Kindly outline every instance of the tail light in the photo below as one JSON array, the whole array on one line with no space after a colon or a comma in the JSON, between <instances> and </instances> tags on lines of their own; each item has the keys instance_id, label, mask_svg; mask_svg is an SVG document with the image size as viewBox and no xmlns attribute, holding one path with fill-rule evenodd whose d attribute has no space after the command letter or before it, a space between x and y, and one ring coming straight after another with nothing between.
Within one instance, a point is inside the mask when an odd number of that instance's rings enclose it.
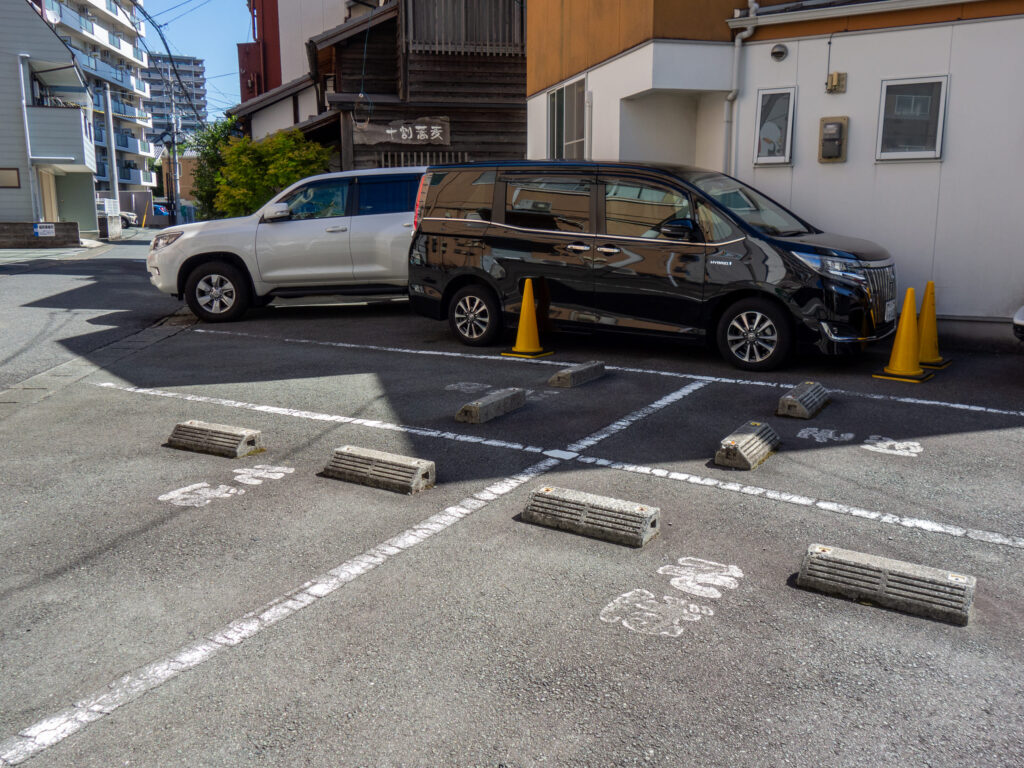
<instances>
[{"instance_id":1,"label":"tail light","mask_svg":"<svg viewBox=\"0 0 1024 768\"><path fill-rule=\"evenodd\" d=\"M421 215L422 208L429 185L431 174L425 173L421 178L417 194L414 215L413 228L417 230Z\"/></svg>"}]
</instances>

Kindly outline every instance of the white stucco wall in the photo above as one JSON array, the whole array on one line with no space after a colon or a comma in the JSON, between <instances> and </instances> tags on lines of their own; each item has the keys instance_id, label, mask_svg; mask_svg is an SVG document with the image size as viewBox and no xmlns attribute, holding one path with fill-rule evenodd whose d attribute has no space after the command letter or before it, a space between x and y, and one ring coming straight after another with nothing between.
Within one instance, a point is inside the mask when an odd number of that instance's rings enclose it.
<instances>
[{"instance_id":1,"label":"white stucco wall","mask_svg":"<svg viewBox=\"0 0 1024 768\"><path fill-rule=\"evenodd\" d=\"M317 115L317 100L315 88L311 87L306 89L298 94L299 110L299 118L300 122Z\"/></svg>"},{"instance_id":2,"label":"white stucco wall","mask_svg":"<svg viewBox=\"0 0 1024 768\"><path fill-rule=\"evenodd\" d=\"M1020 179L1024 164L1019 154L1024 145L1024 100L1015 95L1024 75L1024 58L1018 51L1024 35L1024 18L994 20L833 36L829 63L828 38L749 44L744 51L741 92L736 113L736 174L827 231L864 237L884 245L897 259L901 288L916 287L919 301L926 280L935 280L939 315L1008 318L1024 301L1024 259L1020 255L1024 234L1024 218L1020 214ZM875 156L882 79L949 75L942 157L938 160L876 161ZM757 89L763 88L796 86L792 165L755 166L754 157ZM850 120L846 163L824 164L817 161L819 119L828 116L848 116ZM848 73L846 93L826 94L823 84L828 70ZM773 63L768 52L778 42L789 46L788 58Z\"/></svg>"},{"instance_id":3,"label":"white stucco wall","mask_svg":"<svg viewBox=\"0 0 1024 768\"><path fill-rule=\"evenodd\" d=\"M699 158L715 157L715 168L721 163L721 100L729 87L732 46L728 44L659 40L650 42L593 68L566 82L585 77L593 99L593 114L590 139L591 158L612 160L659 160L663 162L694 163ZM527 105L528 117L527 156L532 159L547 158L547 91L529 98ZM710 123L708 115L714 103L718 104L717 136L701 136L699 128Z\"/></svg>"},{"instance_id":4,"label":"white stucco wall","mask_svg":"<svg viewBox=\"0 0 1024 768\"><path fill-rule=\"evenodd\" d=\"M282 100L257 111L252 114L251 130L253 139L257 140L280 130L294 127L292 97L288 96Z\"/></svg>"},{"instance_id":5,"label":"white stucco wall","mask_svg":"<svg viewBox=\"0 0 1024 768\"><path fill-rule=\"evenodd\" d=\"M305 43L311 38L344 23L347 13L345 0L279 0L279 25L281 52L282 83L287 83L309 73L309 65L305 47Z\"/></svg>"}]
</instances>

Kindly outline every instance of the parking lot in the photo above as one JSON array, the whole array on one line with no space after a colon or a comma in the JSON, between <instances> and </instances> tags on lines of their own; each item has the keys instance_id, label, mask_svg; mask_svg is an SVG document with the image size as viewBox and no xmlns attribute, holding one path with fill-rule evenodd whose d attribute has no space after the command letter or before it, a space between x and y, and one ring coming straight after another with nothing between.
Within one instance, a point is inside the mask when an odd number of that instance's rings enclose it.
<instances>
[{"instance_id":1,"label":"parking lot","mask_svg":"<svg viewBox=\"0 0 1024 768\"><path fill-rule=\"evenodd\" d=\"M849 359L806 358L773 375L743 375L703 349L656 341L587 336L544 339L555 355L527 361L457 345L445 325L414 316L400 303L270 307L233 324L203 325L183 313L19 383L0 396L0 434L5 442L2 530L0 765L594 766L645 765L1007 766L1024 764L1024 657L1018 635L1024 615L1024 405L1021 355L957 352L954 366L922 386L873 380L887 350ZM972 575L979 581L970 624L960 627L800 589L793 578L810 543L826 544ZM661 534L639 550L526 523L519 519L532 490L546 484L657 506L662 514ZM410 497L321 476L335 447L348 444L436 461L438 486ZM234 460L165 447L174 425L189 418L262 430L266 452ZM711 461L721 439L751 419L769 422L783 440L779 451L752 472L726 470ZM527 389L525 408L482 425L455 423L460 405L507 386ZM808 378L830 389L832 402L811 421L775 417L779 396ZM607 376L572 390L551 388L546 380L561 367L590 360L605 360ZM671 583L696 558L724 576L695 590Z\"/></svg>"}]
</instances>

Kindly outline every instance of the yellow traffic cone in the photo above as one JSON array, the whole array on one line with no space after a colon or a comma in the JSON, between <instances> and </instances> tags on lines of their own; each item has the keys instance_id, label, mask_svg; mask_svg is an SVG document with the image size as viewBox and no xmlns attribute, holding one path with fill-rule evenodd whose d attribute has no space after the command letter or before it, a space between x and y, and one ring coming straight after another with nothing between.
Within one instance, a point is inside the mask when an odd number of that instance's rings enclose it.
<instances>
[{"instance_id":1,"label":"yellow traffic cone","mask_svg":"<svg viewBox=\"0 0 1024 768\"><path fill-rule=\"evenodd\" d=\"M938 345L934 281L927 281L926 288L918 321L919 347L919 363L924 368L937 370L947 368L953 360L940 356Z\"/></svg>"},{"instance_id":2,"label":"yellow traffic cone","mask_svg":"<svg viewBox=\"0 0 1024 768\"><path fill-rule=\"evenodd\" d=\"M934 374L922 370L918 360L919 346L916 312L916 296L913 288L908 288L900 317L889 363L881 374L873 374L874 378L886 379L911 383L919 383L932 378Z\"/></svg>"},{"instance_id":3,"label":"yellow traffic cone","mask_svg":"<svg viewBox=\"0 0 1024 768\"><path fill-rule=\"evenodd\" d=\"M545 352L540 346L533 289L532 279L527 278L524 285L523 296L516 341L512 351L502 353L503 356L526 358L536 358L550 355L554 352Z\"/></svg>"}]
</instances>

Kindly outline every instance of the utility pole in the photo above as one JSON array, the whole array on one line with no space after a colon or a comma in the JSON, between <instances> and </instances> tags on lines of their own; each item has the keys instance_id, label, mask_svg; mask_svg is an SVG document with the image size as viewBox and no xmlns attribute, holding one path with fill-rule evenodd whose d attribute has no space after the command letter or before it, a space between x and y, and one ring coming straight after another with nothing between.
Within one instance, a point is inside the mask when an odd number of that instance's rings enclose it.
<instances>
[{"instance_id":1,"label":"utility pole","mask_svg":"<svg viewBox=\"0 0 1024 768\"><path fill-rule=\"evenodd\" d=\"M171 162L170 187L167 191L170 204L169 224L173 225L178 223L178 204L180 199L178 177L177 133L178 123L174 84L170 77L171 64L168 62L167 70L168 74L167 81L170 85L171 111L170 139L171 147Z\"/></svg>"},{"instance_id":2,"label":"utility pole","mask_svg":"<svg viewBox=\"0 0 1024 768\"><path fill-rule=\"evenodd\" d=\"M113 105L110 87L108 83L105 87L106 111L105 115L106 131L106 139L111 197L117 202L117 209L120 213L118 170L116 160L117 155L114 128Z\"/></svg>"}]
</instances>

